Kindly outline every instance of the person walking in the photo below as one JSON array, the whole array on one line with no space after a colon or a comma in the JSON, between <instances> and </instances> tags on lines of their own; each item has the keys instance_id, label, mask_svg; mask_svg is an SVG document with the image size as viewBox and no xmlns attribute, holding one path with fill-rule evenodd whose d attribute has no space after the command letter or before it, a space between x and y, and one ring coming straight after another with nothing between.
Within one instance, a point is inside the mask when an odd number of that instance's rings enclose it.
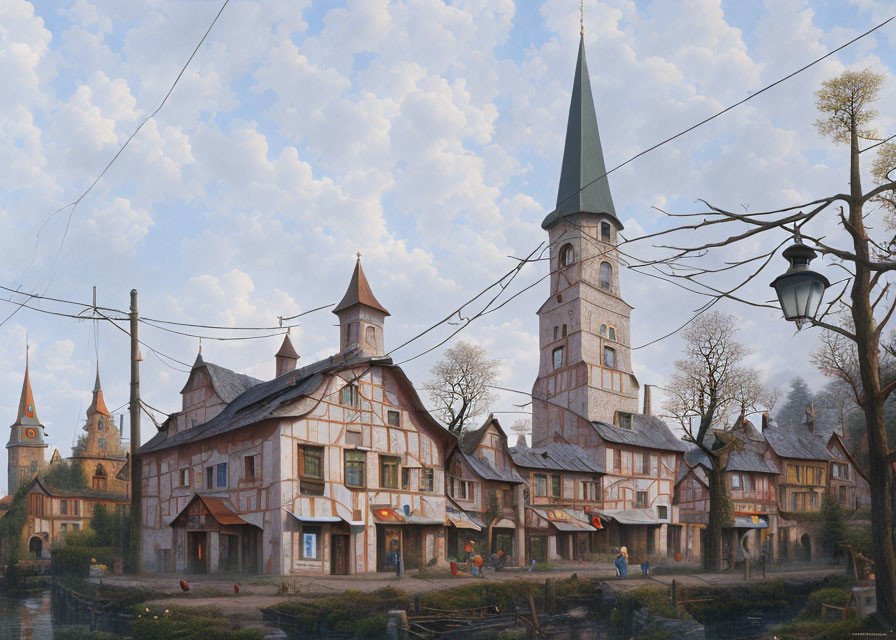
<instances>
[{"instance_id":1,"label":"person walking","mask_svg":"<svg viewBox=\"0 0 896 640\"><path fill-rule=\"evenodd\" d=\"M614 566L616 567L617 575L620 577L627 577L628 565L628 555L627 548L623 545L614 562Z\"/></svg>"}]
</instances>

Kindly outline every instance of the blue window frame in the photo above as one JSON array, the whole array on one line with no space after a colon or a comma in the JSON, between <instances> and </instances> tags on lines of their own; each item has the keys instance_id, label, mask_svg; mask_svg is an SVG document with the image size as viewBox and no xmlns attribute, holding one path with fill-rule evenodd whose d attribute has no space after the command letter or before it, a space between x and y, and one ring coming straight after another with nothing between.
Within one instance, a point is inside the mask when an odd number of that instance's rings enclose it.
<instances>
[{"instance_id":1,"label":"blue window frame","mask_svg":"<svg viewBox=\"0 0 896 640\"><path fill-rule=\"evenodd\" d=\"M227 463L218 463L217 466L217 487L227 487Z\"/></svg>"}]
</instances>

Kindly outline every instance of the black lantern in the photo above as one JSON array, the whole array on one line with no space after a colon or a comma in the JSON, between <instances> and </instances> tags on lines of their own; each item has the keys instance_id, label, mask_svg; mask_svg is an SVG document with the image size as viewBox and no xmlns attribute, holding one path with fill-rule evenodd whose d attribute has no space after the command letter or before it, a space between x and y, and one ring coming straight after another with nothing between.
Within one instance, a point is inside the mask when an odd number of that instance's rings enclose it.
<instances>
[{"instance_id":1,"label":"black lantern","mask_svg":"<svg viewBox=\"0 0 896 640\"><path fill-rule=\"evenodd\" d=\"M809 269L809 264L817 255L813 249L804 245L798 236L792 245L783 251L783 257L790 262L790 266L786 272L776 278L770 285L775 289L786 320L795 322L799 330L805 322L815 319L826 289L830 284L826 277Z\"/></svg>"}]
</instances>

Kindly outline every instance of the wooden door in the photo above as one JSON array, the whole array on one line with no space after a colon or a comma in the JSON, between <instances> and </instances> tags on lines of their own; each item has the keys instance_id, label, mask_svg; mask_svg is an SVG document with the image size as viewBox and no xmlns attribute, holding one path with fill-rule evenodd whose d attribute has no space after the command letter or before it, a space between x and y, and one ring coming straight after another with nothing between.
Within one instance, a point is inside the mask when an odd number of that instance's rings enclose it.
<instances>
[{"instance_id":1,"label":"wooden door","mask_svg":"<svg viewBox=\"0 0 896 640\"><path fill-rule=\"evenodd\" d=\"M350 536L343 534L331 534L331 573L334 575L349 575L349 558Z\"/></svg>"}]
</instances>

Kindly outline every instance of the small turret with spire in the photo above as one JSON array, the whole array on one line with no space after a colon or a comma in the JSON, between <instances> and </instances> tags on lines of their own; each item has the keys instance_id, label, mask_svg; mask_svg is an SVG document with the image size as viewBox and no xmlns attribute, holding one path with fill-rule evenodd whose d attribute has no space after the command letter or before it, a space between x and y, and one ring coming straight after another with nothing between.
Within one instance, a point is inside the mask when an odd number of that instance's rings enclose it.
<instances>
[{"instance_id":1,"label":"small turret with spire","mask_svg":"<svg viewBox=\"0 0 896 640\"><path fill-rule=\"evenodd\" d=\"M45 435L44 428L38 419L35 401L30 382L29 357L29 348L26 344L26 367L16 421L10 428L10 437L6 446L8 450L8 491L13 495L20 485L25 482L45 464L44 451L48 446L44 440Z\"/></svg>"},{"instance_id":2,"label":"small turret with spire","mask_svg":"<svg viewBox=\"0 0 896 640\"><path fill-rule=\"evenodd\" d=\"M300 357L296 351L290 339L288 331L280 348L275 356L276 368L276 378L284 374L294 370Z\"/></svg>"},{"instance_id":3,"label":"small turret with spire","mask_svg":"<svg viewBox=\"0 0 896 640\"><path fill-rule=\"evenodd\" d=\"M379 356L384 354L384 340L383 335L385 318L391 314L375 298L361 266L361 254L358 253L355 268L348 289L340 302L333 310L340 322L340 351L356 344L365 356Z\"/></svg>"}]
</instances>

